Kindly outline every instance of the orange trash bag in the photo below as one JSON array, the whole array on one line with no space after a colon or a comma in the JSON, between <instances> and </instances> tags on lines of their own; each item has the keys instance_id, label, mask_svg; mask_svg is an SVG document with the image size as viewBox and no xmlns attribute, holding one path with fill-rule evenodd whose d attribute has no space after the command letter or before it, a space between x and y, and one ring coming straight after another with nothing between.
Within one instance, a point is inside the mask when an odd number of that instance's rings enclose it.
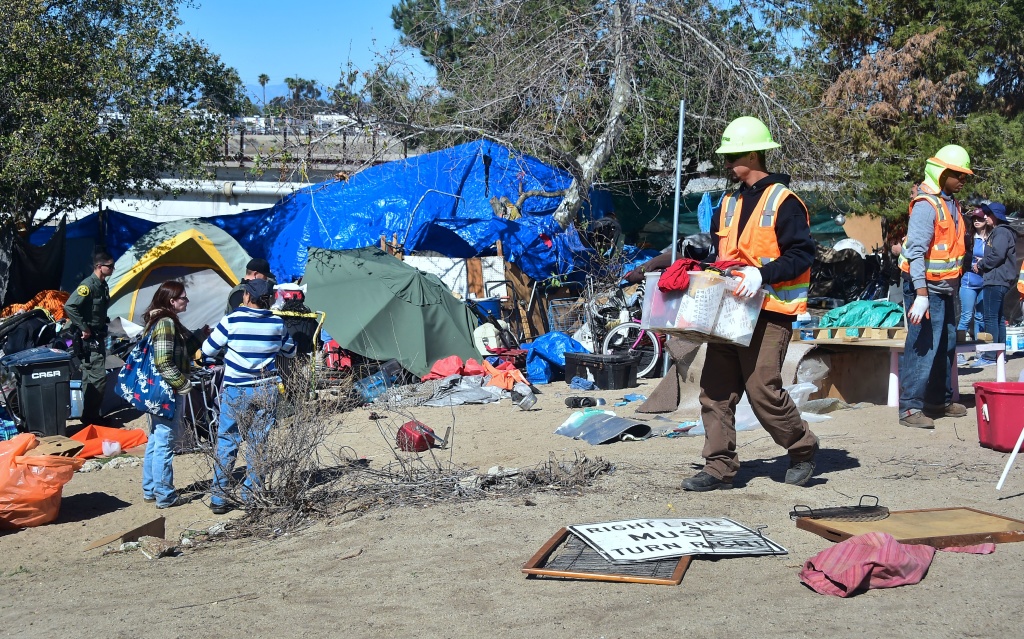
<instances>
[{"instance_id":1,"label":"orange trash bag","mask_svg":"<svg viewBox=\"0 0 1024 639\"><path fill-rule=\"evenodd\" d=\"M25 456L24 453L38 445L38 441L34 435L25 432L8 441L0 442L0 529L12 529L37 526L49 523L56 519L59 513L63 487L84 463L83 459L53 456Z\"/></svg>"}]
</instances>

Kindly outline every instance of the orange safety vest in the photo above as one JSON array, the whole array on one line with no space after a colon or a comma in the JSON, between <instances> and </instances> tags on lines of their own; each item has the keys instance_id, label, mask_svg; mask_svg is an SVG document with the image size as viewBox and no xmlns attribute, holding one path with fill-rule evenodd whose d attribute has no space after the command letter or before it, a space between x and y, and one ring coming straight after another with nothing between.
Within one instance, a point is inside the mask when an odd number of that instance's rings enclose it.
<instances>
[{"instance_id":1,"label":"orange safety vest","mask_svg":"<svg viewBox=\"0 0 1024 639\"><path fill-rule=\"evenodd\" d=\"M730 193L725 195L721 203L718 228L719 242L718 252L720 260L738 260L755 267L760 267L778 258L781 254L775 227L779 207L787 197L795 197L804 209L809 227L809 216L806 206L799 197L784 185L776 183L766 188L742 232L738 230L743 196ZM766 293L763 310L792 315L806 313L811 272L809 268L794 279L764 286Z\"/></svg>"},{"instance_id":2,"label":"orange safety vest","mask_svg":"<svg viewBox=\"0 0 1024 639\"><path fill-rule=\"evenodd\" d=\"M965 253L965 224L956 224L956 215L948 206L945 199L936 194L921 192L910 201L909 210L911 211L918 200L928 202L936 211L935 223L932 244L925 253L926 279L930 281L938 281L959 278L962 274L962 264ZM904 239L903 246L899 260L899 267L905 273L910 274L910 262L904 257L906 249L906 239Z\"/></svg>"},{"instance_id":3,"label":"orange safety vest","mask_svg":"<svg viewBox=\"0 0 1024 639\"><path fill-rule=\"evenodd\" d=\"M1024 295L1024 262L1022 265L1017 284L1017 289L1023 297Z\"/></svg>"}]
</instances>

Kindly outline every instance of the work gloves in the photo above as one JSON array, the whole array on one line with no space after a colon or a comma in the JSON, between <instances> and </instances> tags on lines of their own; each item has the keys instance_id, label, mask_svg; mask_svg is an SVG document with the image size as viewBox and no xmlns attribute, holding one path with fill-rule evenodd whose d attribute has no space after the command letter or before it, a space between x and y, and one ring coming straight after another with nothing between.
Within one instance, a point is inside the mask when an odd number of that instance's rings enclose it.
<instances>
[{"instance_id":1,"label":"work gloves","mask_svg":"<svg viewBox=\"0 0 1024 639\"><path fill-rule=\"evenodd\" d=\"M762 283L762 276L758 268L748 266L742 268L737 271L734 271L734 275L738 275L741 279L735 291L736 296L751 298L761 289Z\"/></svg>"},{"instance_id":2,"label":"work gloves","mask_svg":"<svg viewBox=\"0 0 1024 639\"><path fill-rule=\"evenodd\" d=\"M920 324L923 318L928 314L929 304L929 299L927 295L917 295L910 309L907 313L907 317L912 324Z\"/></svg>"}]
</instances>

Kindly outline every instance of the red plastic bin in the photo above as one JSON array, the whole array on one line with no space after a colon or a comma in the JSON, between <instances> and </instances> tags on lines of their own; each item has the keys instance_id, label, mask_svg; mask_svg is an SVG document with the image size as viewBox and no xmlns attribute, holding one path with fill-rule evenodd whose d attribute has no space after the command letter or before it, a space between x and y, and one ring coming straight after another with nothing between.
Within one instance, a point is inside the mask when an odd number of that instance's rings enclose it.
<instances>
[{"instance_id":1,"label":"red plastic bin","mask_svg":"<svg viewBox=\"0 0 1024 639\"><path fill-rule=\"evenodd\" d=\"M1001 452L1012 452L1024 425L1024 382L980 382L974 384L980 445Z\"/></svg>"}]
</instances>

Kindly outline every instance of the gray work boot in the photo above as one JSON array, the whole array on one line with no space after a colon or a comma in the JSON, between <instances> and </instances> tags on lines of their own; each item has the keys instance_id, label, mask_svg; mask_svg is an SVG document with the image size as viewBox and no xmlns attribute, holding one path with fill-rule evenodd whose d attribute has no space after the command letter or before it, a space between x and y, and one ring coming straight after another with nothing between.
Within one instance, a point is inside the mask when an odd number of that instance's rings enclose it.
<instances>
[{"instance_id":1,"label":"gray work boot","mask_svg":"<svg viewBox=\"0 0 1024 639\"><path fill-rule=\"evenodd\" d=\"M802 486L806 484L812 477L815 469L815 458L819 449L817 442L814 446L811 458L803 461L795 462L791 461L790 466L785 475L785 483L789 485Z\"/></svg>"}]
</instances>

